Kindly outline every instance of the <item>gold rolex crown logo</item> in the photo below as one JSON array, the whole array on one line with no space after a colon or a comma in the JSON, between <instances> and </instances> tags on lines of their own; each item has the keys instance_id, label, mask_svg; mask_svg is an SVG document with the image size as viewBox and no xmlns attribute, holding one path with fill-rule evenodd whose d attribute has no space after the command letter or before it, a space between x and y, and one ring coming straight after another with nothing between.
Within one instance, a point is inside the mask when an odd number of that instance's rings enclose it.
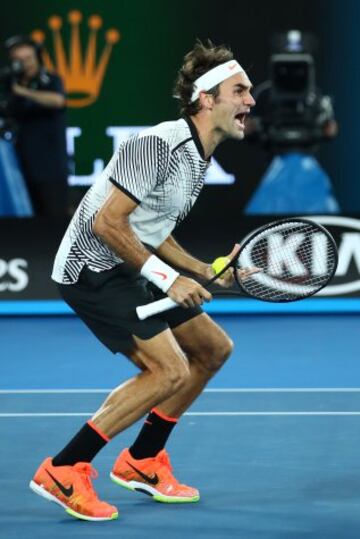
<instances>
[{"instance_id":1,"label":"gold rolex crown logo","mask_svg":"<svg viewBox=\"0 0 360 539\"><path fill-rule=\"evenodd\" d=\"M46 49L42 52L45 65L49 70L56 71L63 79L68 98L66 103L71 107L83 107L92 103L98 98L113 46L120 40L120 32L116 29L107 30L105 36L106 44L97 62L97 34L103 23L102 18L98 15L91 15L88 20L89 35L86 50L82 50L80 38L80 24L82 20L82 13L76 10L68 12L68 20L71 26L69 50L65 50L64 41L61 34L63 19L55 14L48 19L48 25L53 34L54 52L54 61ZM46 36L42 30L34 30L30 36L37 42L43 44Z\"/></svg>"}]
</instances>

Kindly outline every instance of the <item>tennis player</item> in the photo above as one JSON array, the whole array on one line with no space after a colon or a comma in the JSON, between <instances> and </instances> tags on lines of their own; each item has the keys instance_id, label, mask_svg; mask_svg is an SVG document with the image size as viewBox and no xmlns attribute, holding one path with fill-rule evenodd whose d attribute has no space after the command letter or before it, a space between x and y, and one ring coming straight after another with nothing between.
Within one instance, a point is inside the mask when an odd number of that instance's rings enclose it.
<instances>
[{"instance_id":1,"label":"tennis player","mask_svg":"<svg viewBox=\"0 0 360 539\"><path fill-rule=\"evenodd\" d=\"M191 256L173 238L172 231L187 215L201 191L211 156L218 144L229 138L240 140L244 137L245 119L254 103L249 78L227 47L198 42L186 56L177 77L175 92L181 103L183 116L179 120L166 122L145 130L123 143L113 156L106 168L82 200L63 238L56 257L52 276L65 300L104 345L114 353L121 352L140 368L140 373L114 389L94 415L56 456L45 458L29 485L35 492L63 506L70 515L87 520L108 520L118 518L117 508L98 499L91 482L96 473L91 463L97 453L119 433L148 413L145 422L134 443L120 453L109 476L120 486L148 494L158 501L174 503L199 501L199 491L195 488L182 484L174 477L165 445L170 434L181 416L232 352L232 342L220 327L201 309L201 305L213 297L200 283L214 276L211 266ZM143 321L137 319L135 307L167 296L179 303L180 307ZM233 277L230 271L218 281L221 286L231 286ZM193 275L194 279L181 275L185 270ZM244 278L251 270L241 270Z\"/></svg>"}]
</instances>

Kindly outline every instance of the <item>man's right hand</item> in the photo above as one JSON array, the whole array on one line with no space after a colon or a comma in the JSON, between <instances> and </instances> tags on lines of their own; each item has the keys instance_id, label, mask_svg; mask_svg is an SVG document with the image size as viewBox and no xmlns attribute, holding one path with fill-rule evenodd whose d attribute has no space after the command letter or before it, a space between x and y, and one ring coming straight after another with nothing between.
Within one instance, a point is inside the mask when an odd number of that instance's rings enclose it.
<instances>
[{"instance_id":1,"label":"man's right hand","mask_svg":"<svg viewBox=\"0 0 360 539\"><path fill-rule=\"evenodd\" d=\"M177 303L183 307L187 308L190 307L194 307L198 305L202 305L204 301L208 302L211 301L212 297L211 293L193 279L179 275L167 292L168 296Z\"/></svg>"}]
</instances>

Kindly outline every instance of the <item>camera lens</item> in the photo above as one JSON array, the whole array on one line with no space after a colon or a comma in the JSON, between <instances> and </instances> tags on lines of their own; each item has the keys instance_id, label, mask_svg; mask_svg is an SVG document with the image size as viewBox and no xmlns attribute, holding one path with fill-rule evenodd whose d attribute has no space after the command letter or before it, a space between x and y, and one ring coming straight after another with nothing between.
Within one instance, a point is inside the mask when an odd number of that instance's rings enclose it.
<instances>
[{"instance_id":1,"label":"camera lens","mask_svg":"<svg viewBox=\"0 0 360 539\"><path fill-rule=\"evenodd\" d=\"M299 61L301 62L279 62L274 67L274 83L277 90L289 93L301 93L306 91L308 82L308 64L305 62Z\"/></svg>"}]
</instances>

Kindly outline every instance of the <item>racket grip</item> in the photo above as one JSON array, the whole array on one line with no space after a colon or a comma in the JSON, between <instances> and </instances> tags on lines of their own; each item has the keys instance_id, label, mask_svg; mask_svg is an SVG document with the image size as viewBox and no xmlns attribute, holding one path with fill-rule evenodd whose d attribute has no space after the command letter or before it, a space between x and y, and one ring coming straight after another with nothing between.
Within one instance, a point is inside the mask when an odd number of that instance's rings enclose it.
<instances>
[{"instance_id":1,"label":"racket grip","mask_svg":"<svg viewBox=\"0 0 360 539\"><path fill-rule=\"evenodd\" d=\"M139 306L136 308L136 312L139 319L142 320L159 313L169 310L178 306L178 304L170 298L168 297L160 300L155 301L145 305Z\"/></svg>"}]
</instances>

